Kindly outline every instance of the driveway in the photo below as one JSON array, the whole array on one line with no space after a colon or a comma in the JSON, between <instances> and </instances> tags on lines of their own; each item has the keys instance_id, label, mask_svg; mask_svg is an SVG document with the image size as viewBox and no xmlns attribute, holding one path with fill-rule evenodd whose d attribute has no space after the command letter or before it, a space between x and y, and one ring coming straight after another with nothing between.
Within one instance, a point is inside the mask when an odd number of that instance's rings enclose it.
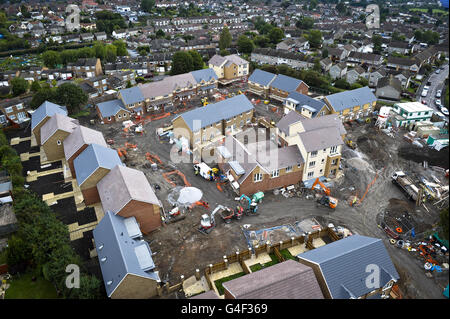
<instances>
[{"instance_id":1,"label":"driveway","mask_svg":"<svg viewBox=\"0 0 450 319\"><path fill-rule=\"evenodd\" d=\"M436 74L435 71L425 80L423 82L421 86L418 90L417 101L425 100L428 106L434 110L440 112L435 103L436 99L436 94L437 90L441 90L443 94L445 81L448 77L449 73L449 64L445 64L443 70L440 70L440 74ZM430 80L431 84L426 97L420 97L424 87L428 80Z\"/></svg>"}]
</instances>

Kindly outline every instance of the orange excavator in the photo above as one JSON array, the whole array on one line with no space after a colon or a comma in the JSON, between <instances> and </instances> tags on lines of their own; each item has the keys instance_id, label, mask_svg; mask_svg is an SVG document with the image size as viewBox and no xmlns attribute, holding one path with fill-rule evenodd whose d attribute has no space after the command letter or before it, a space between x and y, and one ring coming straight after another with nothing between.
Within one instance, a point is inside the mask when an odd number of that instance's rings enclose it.
<instances>
[{"instance_id":1,"label":"orange excavator","mask_svg":"<svg viewBox=\"0 0 450 319\"><path fill-rule=\"evenodd\" d=\"M330 196L331 191L317 178L315 182L313 184L311 188L312 189L314 190L315 186L318 184L320 185L326 195L322 196L317 202L320 204L331 208L334 209L337 207L338 201L336 198Z\"/></svg>"}]
</instances>

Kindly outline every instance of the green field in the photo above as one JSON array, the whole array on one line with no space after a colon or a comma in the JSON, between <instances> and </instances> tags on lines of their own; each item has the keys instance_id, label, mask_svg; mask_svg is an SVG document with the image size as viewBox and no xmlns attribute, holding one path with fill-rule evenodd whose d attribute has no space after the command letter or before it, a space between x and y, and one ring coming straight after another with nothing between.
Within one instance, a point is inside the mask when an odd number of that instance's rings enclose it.
<instances>
[{"instance_id":1,"label":"green field","mask_svg":"<svg viewBox=\"0 0 450 319\"><path fill-rule=\"evenodd\" d=\"M421 12L425 13L428 12L428 9L422 8L411 8L410 11L417 12ZM448 13L449 12L441 9L433 9L433 14L436 14L441 13L447 15Z\"/></svg>"},{"instance_id":2,"label":"green field","mask_svg":"<svg viewBox=\"0 0 450 319\"><path fill-rule=\"evenodd\" d=\"M243 276L247 274L245 272L241 272L230 276L219 279L215 281L214 282L215 285L220 295L223 295L224 293L224 288L222 284L225 282L232 280L236 278L242 277Z\"/></svg>"},{"instance_id":3,"label":"green field","mask_svg":"<svg viewBox=\"0 0 450 319\"><path fill-rule=\"evenodd\" d=\"M19 277L15 277L9 282L11 286L6 290L5 299L54 299L58 298L56 291L53 285L49 282L42 278L38 277L34 283L31 279L32 275L30 272Z\"/></svg>"}]
</instances>

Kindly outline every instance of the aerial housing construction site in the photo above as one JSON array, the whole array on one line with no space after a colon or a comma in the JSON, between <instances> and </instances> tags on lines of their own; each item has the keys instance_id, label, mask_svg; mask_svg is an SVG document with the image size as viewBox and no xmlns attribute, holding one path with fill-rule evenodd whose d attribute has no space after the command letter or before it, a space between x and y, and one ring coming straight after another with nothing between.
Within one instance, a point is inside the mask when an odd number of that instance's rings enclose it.
<instances>
[{"instance_id":1,"label":"aerial housing construction site","mask_svg":"<svg viewBox=\"0 0 450 319\"><path fill-rule=\"evenodd\" d=\"M104 123L93 114L79 119L63 142L64 152L56 161L47 160L53 153L36 140L36 130L8 132L11 143L23 160L29 186L38 194L63 217L65 208L57 208L65 199L60 195L73 190L78 216L89 213L92 217L82 230L80 217L71 242L91 265L92 272L103 277L107 296L113 298L264 298L258 294L263 278L252 276L256 272L267 272L267 280L290 281L297 286L308 276L314 276L311 264L322 264L323 277L327 278L326 261L320 261L321 252L341 262L342 283L348 290L330 288L324 289L320 278L314 279L315 286L293 298L441 298L448 283L449 256L440 221L441 211L448 209L449 178L448 125L438 122L439 141L430 141L431 136L422 125L398 126L393 109L374 103L372 111L343 122L338 113L308 118L295 111L286 112L285 104L259 97L248 90L246 82L238 82L205 98L181 104L176 111L134 116L128 120ZM108 260L115 251L101 249L124 226L137 246L143 238L148 248L142 254L136 274L146 279L117 281L109 280ZM366 263L382 265L382 284L378 287L354 287L352 280L364 283ZM50 182L54 190L42 190L42 179L51 177L49 168L61 175ZM68 146L73 133L89 147ZM95 131L101 133L97 139L84 137L83 129ZM83 160L98 162L99 169L81 165ZM43 128L57 115L51 115L45 124L40 126L41 136L50 134ZM136 225L133 236L130 230L130 218ZM30 160L41 158L32 168ZM60 127L64 121L58 118L55 125ZM196 138L196 131L202 131L203 137ZM102 160L112 149L111 158ZM195 119L202 122L196 129ZM218 134L207 131L217 128ZM58 163L42 168L47 163ZM360 265L352 268L347 263ZM242 285L250 287L243 292Z\"/></svg>"}]
</instances>

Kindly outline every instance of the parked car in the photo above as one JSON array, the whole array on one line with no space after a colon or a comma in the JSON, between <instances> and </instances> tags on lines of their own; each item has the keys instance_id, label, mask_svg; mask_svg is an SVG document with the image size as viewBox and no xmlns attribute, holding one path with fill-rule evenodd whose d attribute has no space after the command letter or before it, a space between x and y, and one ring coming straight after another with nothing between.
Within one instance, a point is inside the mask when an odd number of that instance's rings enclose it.
<instances>
[{"instance_id":1,"label":"parked car","mask_svg":"<svg viewBox=\"0 0 450 319\"><path fill-rule=\"evenodd\" d=\"M437 69L435 73L438 74L440 73L440 69Z\"/></svg>"},{"instance_id":2,"label":"parked car","mask_svg":"<svg viewBox=\"0 0 450 319\"><path fill-rule=\"evenodd\" d=\"M437 90L436 94L436 98L440 98L442 93L442 91L441 90Z\"/></svg>"},{"instance_id":3,"label":"parked car","mask_svg":"<svg viewBox=\"0 0 450 319\"><path fill-rule=\"evenodd\" d=\"M427 91L424 87L424 91L423 89L421 96L423 97L426 97L428 93L428 89Z\"/></svg>"},{"instance_id":4,"label":"parked car","mask_svg":"<svg viewBox=\"0 0 450 319\"><path fill-rule=\"evenodd\" d=\"M441 111L444 115L449 116L449 112L447 108L443 106L442 105L440 109Z\"/></svg>"},{"instance_id":5,"label":"parked car","mask_svg":"<svg viewBox=\"0 0 450 319\"><path fill-rule=\"evenodd\" d=\"M427 104L427 101L425 100L421 100L421 103L425 105Z\"/></svg>"},{"instance_id":6,"label":"parked car","mask_svg":"<svg viewBox=\"0 0 450 319\"><path fill-rule=\"evenodd\" d=\"M441 100L440 99L436 99L435 101L435 105L439 107L443 106L441 104Z\"/></svg>"}]
</instances>

